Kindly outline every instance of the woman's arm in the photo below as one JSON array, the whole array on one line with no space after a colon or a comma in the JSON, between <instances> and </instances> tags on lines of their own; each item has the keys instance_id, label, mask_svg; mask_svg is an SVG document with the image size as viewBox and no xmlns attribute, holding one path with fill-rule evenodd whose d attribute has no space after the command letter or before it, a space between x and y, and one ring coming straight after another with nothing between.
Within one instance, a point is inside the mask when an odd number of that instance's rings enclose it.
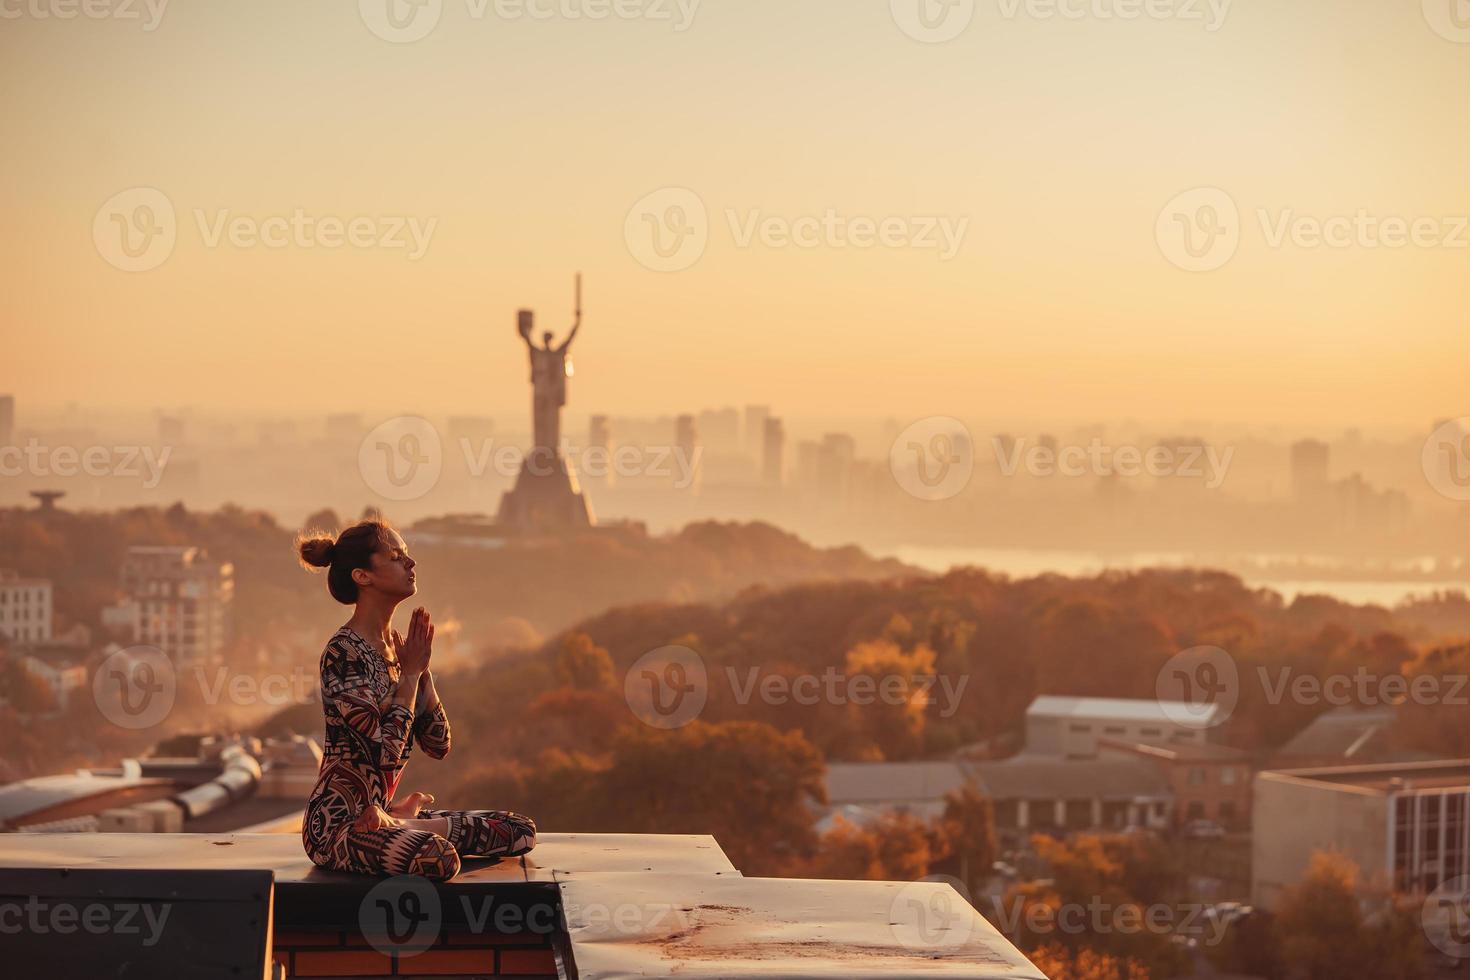
<instances>
[{"instance_id":1,"label":"woman's arm","mask_svg":"<svg viewBox=\"0 0 1470 980\"><path fill-rule=\"evenodd\" d=\"M448 754L451 746L451 729L444 706L437 693L431 671L426 670L420 677L413 730L418 743L431 758L442 759Z\"/></svg>"}]
</instances>

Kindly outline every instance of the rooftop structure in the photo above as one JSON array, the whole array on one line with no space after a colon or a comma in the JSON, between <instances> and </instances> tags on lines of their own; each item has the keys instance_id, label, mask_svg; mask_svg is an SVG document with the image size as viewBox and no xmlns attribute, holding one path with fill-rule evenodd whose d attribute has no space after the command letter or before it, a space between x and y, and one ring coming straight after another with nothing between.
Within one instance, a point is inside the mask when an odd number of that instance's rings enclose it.
<instances>
[{"instance_id":1,"label":"rooftop structure","mask_svg":"<svg viewBox=\"0 0 1470 980\"><path fill-rule=\"evenodd\" d=\"M536 850L522 858L493 861L469 859L460 875L448 882L352 875L315 868L295 835L82 835L0 835L0 876L51 915L64 906L99 921L116 921L124 905L143 909L138 933L31 930L11 939L7 967L64 976L126 971L129 975L207 977L557 976L577 980L641 977L721 978L988 978L992 980L1046 980L1039 971L946 884L744 878L710 836L544 834Z\"/></svg>"}]
</instances>

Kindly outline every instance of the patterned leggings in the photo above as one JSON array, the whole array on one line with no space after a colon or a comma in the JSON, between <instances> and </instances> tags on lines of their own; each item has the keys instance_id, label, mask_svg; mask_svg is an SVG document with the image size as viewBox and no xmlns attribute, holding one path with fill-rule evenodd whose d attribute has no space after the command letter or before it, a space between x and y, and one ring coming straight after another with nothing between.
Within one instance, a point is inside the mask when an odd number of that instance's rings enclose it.
<instances>
[{"instance_id":1,"label":"patterned leggings","mask_svg":"<svg viewBox=\"0 0 1470 980\"><path fill-rule=\"evenodd\" d=\"M418 819L448 819L448 836L444 837L427 831L404 828L363 831L352 829L346 830L346 870L374 874L422 876L434 880L450 880L460 871L460 857L515 857L529 852L536 845L536 826L529 817L506 811L485 810L465 811L419 809Z\"/></svg>"}]
</instances>

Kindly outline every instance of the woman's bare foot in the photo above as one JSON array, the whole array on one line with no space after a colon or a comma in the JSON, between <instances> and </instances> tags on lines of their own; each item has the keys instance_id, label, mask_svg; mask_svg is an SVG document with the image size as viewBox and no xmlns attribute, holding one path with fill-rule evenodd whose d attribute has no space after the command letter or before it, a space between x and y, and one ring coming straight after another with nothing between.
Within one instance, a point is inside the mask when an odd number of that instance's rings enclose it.
<instances>
[{"instance_id":1,"label":"woman's bare foot","mask_svg":"<svg viewBox=\"0 0 1470 980\"><path fill-rule=\"evenodd\" d=\"M421 792L414 792L402 801L389 807L388 811L391 816L402 819L412 819L417 817L420 809L433 803L436 799L432 794Z\"/></svg>"}]
</instances>

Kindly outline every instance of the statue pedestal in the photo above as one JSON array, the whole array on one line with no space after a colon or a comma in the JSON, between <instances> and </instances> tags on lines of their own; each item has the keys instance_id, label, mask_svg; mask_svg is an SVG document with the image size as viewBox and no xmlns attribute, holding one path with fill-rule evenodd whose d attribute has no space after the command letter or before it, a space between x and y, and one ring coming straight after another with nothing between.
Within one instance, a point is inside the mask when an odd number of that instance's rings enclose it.
<instances>
[{"instance_id":1,"label":"statue pedestal","mask_svg":"<svg viewBox=\"0 0 1470 980\"><path fill-rule=\"evenodd\" d=\"M499 526L519 531L551 533L589 528L596 523L591 508L578 486L575 475L560 452L537 448L524 460L514 488L503 495L497 519Z\"/></svg>"}]
</instances>

